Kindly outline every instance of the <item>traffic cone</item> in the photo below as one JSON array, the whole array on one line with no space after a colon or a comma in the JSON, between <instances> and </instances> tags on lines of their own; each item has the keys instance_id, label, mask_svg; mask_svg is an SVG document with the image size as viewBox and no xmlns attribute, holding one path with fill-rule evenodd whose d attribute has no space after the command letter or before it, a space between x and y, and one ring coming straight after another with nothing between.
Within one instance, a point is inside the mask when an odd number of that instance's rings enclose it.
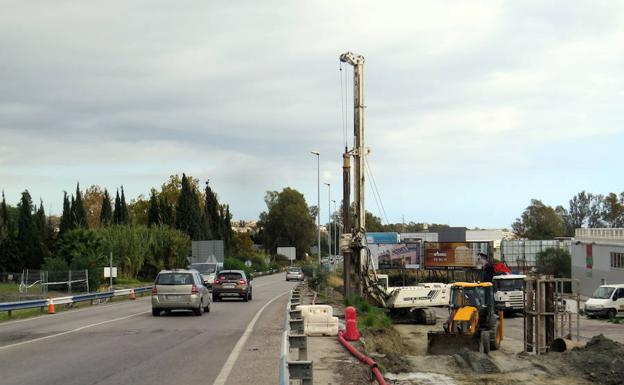
<instances>
[{"instance_id":1,"label":"traffic cone","mask_svg":"<svg viewBox=\"0 0 624 385\"><path fill-rule=\"evenodd\" d=\"M48 305L48 314L55 314L55 306L52 298L49 298Z\"/></svg>"},{"instance_id":2,"label":"traffic cone","mask_svg":"<svg viewBox=\"0 0 624 385\"><path fill-rule=\"evenodd\" d=\"M129 300L136 300L136 295L134 291L134 289L131 289L129 296Z\"/></svg>"}]
</instances>

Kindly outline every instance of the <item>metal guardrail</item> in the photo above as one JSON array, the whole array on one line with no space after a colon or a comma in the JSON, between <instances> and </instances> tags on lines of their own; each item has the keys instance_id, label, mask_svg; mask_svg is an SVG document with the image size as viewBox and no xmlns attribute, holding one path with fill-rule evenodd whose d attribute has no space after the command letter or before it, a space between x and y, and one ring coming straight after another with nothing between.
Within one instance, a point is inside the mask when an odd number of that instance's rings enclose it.
<instances>
[{"instance_id":1,"label":"metal guardrail","mask_svg":"<svg viewBox=\"0 0 624 385\"><path fill-rule=\"evenodd\" d=\"M301 385L312 385L313 381L313 362L308 360L307 347L307 337L304 333L304 325L301 310L296 310L296 306L300 305L300 290L298 286L292 292L287 306L287 310L285 319L284 330L282 337L282 346L280 359L279 382L280 385L289 385L291 379L296 380L301 380ZM289 352L292 347L298 349L298 356L296 361L289 360Z\"/></svg>"},{"instance_id":2,"label":"metal guardrail","mask_svg":"<svg viewBox=\"0 0 624 385\"><path fill-rule=\"evenodd\" d=\"M129 295L133 289L135 294L142 293L151 291L152 287L150 286L131 289L123 289L105 292L88 293L79 295L51 298L55 305L68 304L110 298L118 296ZM38 300L34 300L11 302L0 303L0 312L7 311L10 318L12 311L17 310L40 308L42 309L50 305L50 299L40 299Z\"/></svg>"}]
</instances>

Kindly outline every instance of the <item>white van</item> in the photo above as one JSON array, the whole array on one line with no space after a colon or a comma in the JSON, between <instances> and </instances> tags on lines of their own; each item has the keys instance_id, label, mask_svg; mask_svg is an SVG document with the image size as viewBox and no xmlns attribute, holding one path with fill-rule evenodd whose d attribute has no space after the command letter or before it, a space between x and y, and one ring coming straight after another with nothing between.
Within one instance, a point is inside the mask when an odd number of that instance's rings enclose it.
<instances>
[{"instance_id":1,"label":"white van","mask_svg":"<svg viewBox=\"0 0 624 385\"><path fill-rule=\"evenodd\" d=\"M585 312L590 319L598 316L605 316L608 318L614 318L618 315L624 315L624 284L615 284L613 285L601 285L585 303Z\"/></svg>"}]
</instances>

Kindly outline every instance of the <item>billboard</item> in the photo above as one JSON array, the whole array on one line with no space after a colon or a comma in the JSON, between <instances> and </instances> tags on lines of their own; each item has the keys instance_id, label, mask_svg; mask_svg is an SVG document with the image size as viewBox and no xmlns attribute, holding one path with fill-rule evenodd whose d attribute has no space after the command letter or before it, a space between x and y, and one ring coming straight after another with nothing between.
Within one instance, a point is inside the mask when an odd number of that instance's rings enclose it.
<instances>
[{"instance_id":1,"label":"billboard","mask_svg":"<svg viewBox=\"0 0 624 385\"><path fill-rule=\"evenodd\" d=\"M366 235L366 240L368 244L395 244L399 243L399 236L397 232L367 232Z\"/></svg>"},{"instance_id":2,"label":"billboard","mask_svg":"<svg viewBox=\"0 0 624 385\"><path fill-rule=\"evenodd\" d=\"M424 247L424 265L425 269L436 270L476 269L482 267L482 262L479 253L491 255L491 242L425 242Z\"/></svg>"},{"instance_id":3,"label":"billboard","mask_svg":"<svg viewBox=\"0 0 624 385\"><path fill-rule=\"evenodd\" d=\"M411 244L373 244L368 246L373 262L377 269L416 269L420 267L421 244L417 243L413 243Z\"/></svg>"}]
</instances>

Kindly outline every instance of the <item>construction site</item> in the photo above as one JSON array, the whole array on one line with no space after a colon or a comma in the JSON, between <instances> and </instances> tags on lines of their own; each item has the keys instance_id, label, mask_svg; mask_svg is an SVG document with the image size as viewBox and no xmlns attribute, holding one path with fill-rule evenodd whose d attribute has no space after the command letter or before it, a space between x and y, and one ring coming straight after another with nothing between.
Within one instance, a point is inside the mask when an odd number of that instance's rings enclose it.
<instances>
[{"instance_id":1,"label":"construction site","mask_svg":"<svg viewBox=\"0 0 624 385\"><path fill-rule=\"evenodd\" d=\"M330 305L332 313L344 322L344 331L339 331L337 339L309 332L308 355L314 363L314 384L392 384L396 385L473 384L624 384L624 334L617 318L606 320L591 319L584 314L584 298L579 294L579 280L542 275L528 269L515 274L503 263L495 259L487 247L466 243L437 244L431 253L424 251L426 242L421 241L419 258L425 259L418 270L379 270L381 258L373 254L367 242L365 200L365 172L367 149L364 142L364 89L363 85L364 57L349 52L340 56L340 61L353 66L354 148L345 150L343 157L343 229L340 248L344 263L326 272L318 271L304 290L304 305Z\"/></svg>"}]
</instances>

